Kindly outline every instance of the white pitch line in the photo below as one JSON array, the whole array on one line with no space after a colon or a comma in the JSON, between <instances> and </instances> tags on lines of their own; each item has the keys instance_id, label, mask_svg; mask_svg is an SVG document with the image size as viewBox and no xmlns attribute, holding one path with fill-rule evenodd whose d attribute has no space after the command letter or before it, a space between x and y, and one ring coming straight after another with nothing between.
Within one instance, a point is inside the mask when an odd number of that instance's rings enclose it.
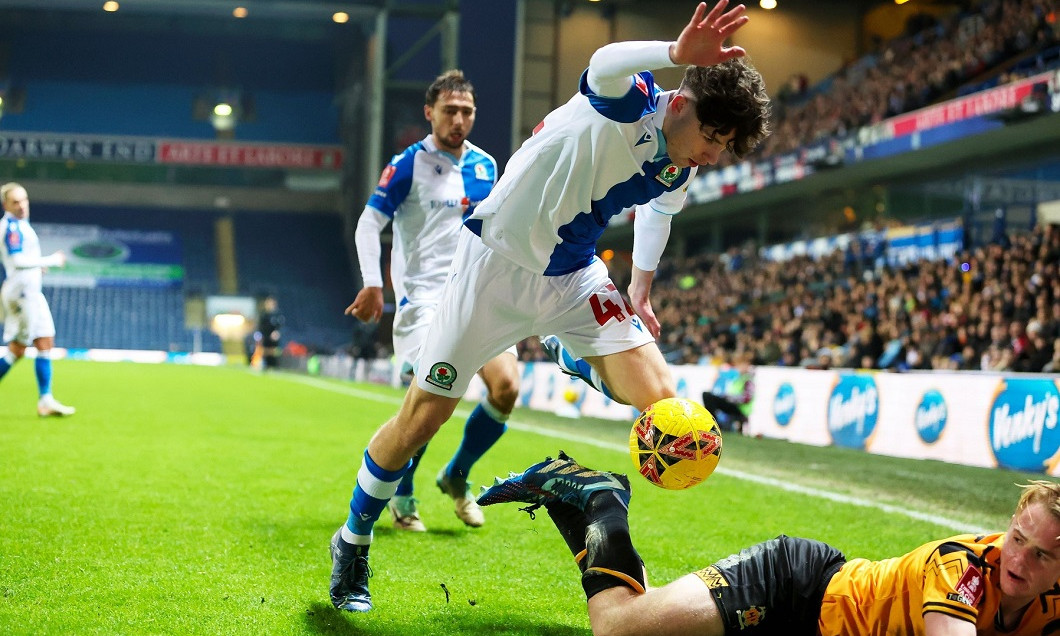
<instances>
[{"instance_id":1,"label":"white pitch line","mask_svg":"<svg viewBox=\"0 0 1060 636\"><path fill-rule=\"evenodd\" d=\"M735 470L719 467L716 472L735 478L805 495L845 504L876 509L884 512L934 524L938 526L952 529L962 533L984 534L997 531L976 526L950 518L838 493ZM545 430L516 422L508 421L508 427L519 431L578 443L628 454L628 446L578 434L550 429ZM397 406L401 404L402 399L389 397L347 386L338 385L311 377L283 373L283 378L325 390ZM458 408L454 414L466 417L471 412Z\"/></svg>"}]
</instances>

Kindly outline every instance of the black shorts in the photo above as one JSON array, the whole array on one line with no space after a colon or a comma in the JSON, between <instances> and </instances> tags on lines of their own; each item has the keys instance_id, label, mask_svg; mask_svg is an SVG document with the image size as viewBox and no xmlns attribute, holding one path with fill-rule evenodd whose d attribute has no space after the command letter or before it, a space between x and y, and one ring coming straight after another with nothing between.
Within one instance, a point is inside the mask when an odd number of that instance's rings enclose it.
<instances>
[{"instance_id":1,"label":"black shorts","mask_svg":"<svg viewBox=\"0 0 1060 636\"><path fill-rule=\"evenodd\" d=\"M724 622L726 635L755 636L815 636L824 592L831 578L846 561L841 551L819 541L782 536L757 544L695 573L710 589Z\"/></svg>"}]
</instances>

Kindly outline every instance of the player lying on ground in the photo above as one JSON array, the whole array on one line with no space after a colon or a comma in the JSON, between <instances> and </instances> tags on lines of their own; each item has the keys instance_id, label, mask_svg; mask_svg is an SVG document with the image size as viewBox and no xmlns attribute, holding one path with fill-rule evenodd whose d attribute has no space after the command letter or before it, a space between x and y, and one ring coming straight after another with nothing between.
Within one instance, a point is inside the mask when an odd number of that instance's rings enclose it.
<instances>
[{"instance_id":1,"label":"player lying on ground","mask_svg":"<svg viewBox=\"0 0 1060 636\"><path fill-rule=\"evenodd\" d=\"M627 515L631 492L626 476L583 468L561 452L557 460L548 459L488 489L478 498L481 506L514 501L529 503L528 512L543 505L566 542L580 568L594 635L798 636L831 635L884 636L974 636L978 634L1056 635L1060 625L1060 484L1038 480L1025 485L1005 534L961 535L926 543L901 557L879 561L846 558L837 549L818 541L783 536L758 544L659 588L647 588L644 567L631 541Z\"/></svg>"}]
</instances>

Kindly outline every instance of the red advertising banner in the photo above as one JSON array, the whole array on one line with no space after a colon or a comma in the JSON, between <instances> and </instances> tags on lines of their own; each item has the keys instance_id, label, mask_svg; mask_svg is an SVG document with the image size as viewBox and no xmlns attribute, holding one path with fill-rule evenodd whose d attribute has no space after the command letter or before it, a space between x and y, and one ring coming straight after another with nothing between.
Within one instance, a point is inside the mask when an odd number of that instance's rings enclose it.
<instances>
[{"instance_id":1,"label":"red advertising banner","mask_svg":"<svg viewBox=\"0 0 1060 636\"><path fill-rule=\"evenodd\" d=\"M240 144L162 140L158 144L157 163L260 168L292 168L326 170L336 170L340 168L343 160L342 150L337 147L254 144Z\"/></svg>"},{"instance_id":2,"label":"red advertising banner","mask_svg":"<svg viewBox=\"0 0 1060 636\"><path fill-rule=\"evenodd\" d=\"M956 99L934 106L921 109L897 116L883 122L887 129L885 135L890 138L903 136L964 120L1013 108L1019 105L1022 100L1031 94L1034 85L1049 80L1051 73L1044 73L1039 75Z\"/></svg>"}]
</instances>

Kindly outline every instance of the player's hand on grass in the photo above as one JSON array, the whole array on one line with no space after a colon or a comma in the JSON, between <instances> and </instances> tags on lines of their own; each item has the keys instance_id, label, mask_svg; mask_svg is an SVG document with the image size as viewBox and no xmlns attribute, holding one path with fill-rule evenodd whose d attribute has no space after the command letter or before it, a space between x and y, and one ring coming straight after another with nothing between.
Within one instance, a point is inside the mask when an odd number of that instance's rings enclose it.
<instances>
[{"instance_id":1,"label":"player's hand on grass","mask_svg":"<svg viewBox=\"0 0 1060 636\"><path fill-rule=\"evenodd\" d=\"M690 21L682 31L678 38L670 47L670 58L677 65L711 66L735 57L742 57L747 53L739 46L728 47L724 46L724 41L747 22L749 18L744 13L746 9L742 3L725 13L729 0L720 0L707 14L705 2L699 3Z\"/></svg>"},{"instance_id":2,"label":"player's hand on grass","mask_svg":"<svg viewBox=\"0 0 1060 636\"><path fill-rule=\"evenodd\" d=\"M369 323L376 322L381 318L383 306L383 295L381 287L365 287L359 291L353 303L347 307L344 313L347 315L351 315L363 322Z\"/></svg>"}]
</instances>

